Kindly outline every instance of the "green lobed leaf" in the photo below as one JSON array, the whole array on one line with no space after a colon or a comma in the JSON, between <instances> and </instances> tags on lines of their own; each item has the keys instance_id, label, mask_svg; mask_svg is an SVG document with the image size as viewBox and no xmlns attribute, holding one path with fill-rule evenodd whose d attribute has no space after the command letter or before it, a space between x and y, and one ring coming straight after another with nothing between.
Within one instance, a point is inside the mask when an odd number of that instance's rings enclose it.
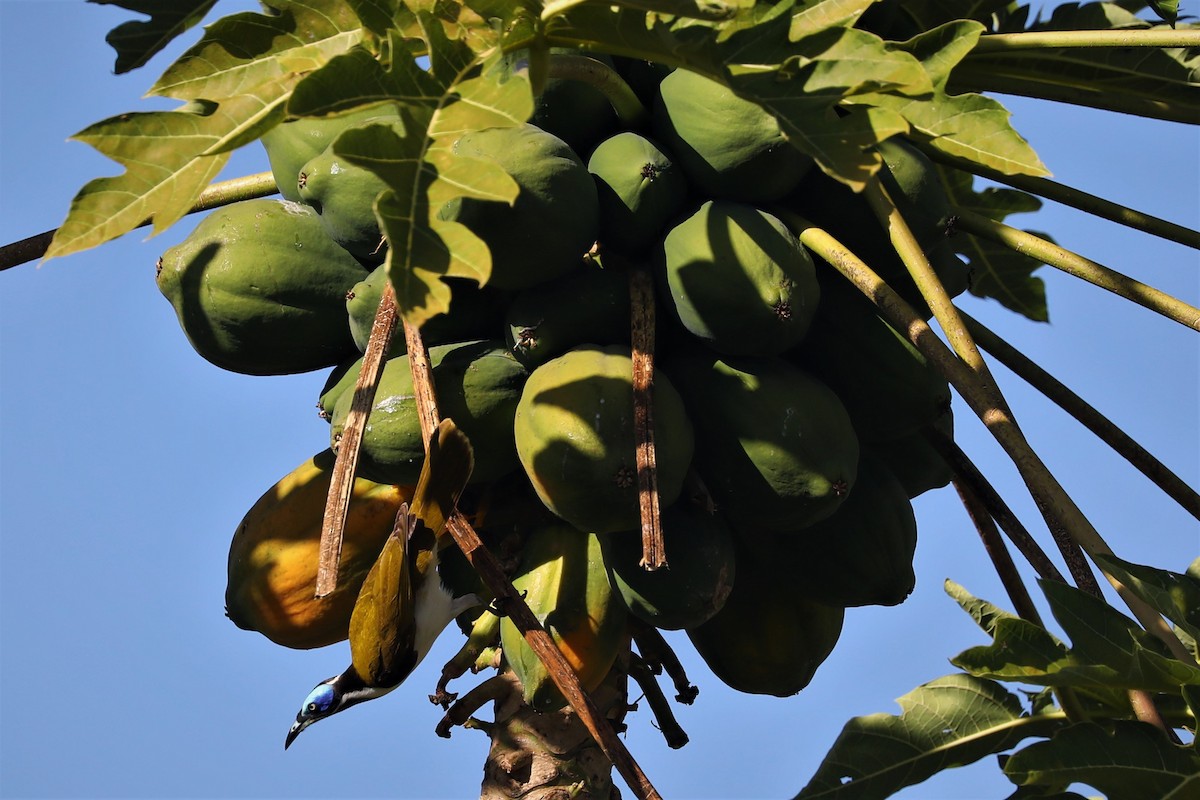
<instances>
[{"instance_id":1,"label":"green lobed leaf","mask_svg":"<svg viewBox=\"0 0 1200 800\"><path fill-rule=\"evenodd\" d=\"M957 21L942 25L904 42L891 44L896 50L911 53L927 71L933 87L928 96L910 97L885 94L866 99L875 105L890 108L903 115L934 148L990 167L1006 174L1048 175L1048 171L1032 148L1010 125L1010 113L996 100L974 93L948 94L946 84L954 68L971 51L984 29L979 22Z\"/></svg>"},{"instance_id":2,"label":"green lobed leaf","mask_svg":"<svg viewBox=\"0 0 1200 800\"><path fill-rule=\"evenodd\" d=\"M175 38L200 22L215 4L216 0L87 0L92 3L100 5L114 5L149 16L149 21L131 21L120 24L106 35L106 41L118 52L114 69L117 74L126 73L144 65Z\"/></svg>"},{"instance_id":3,"label":"green lobed leaf","mask_svg":"<svg viewBox=\"0 0 1200 800\"><path fill-rule=\"evenodd\" d=\"M1111 555L1096 555L1096 561L1156 611L1182 628L1193 640L1200 637L1200 580L1192 576L1128 562Z\"/></svg>"},{"instance_id":4,"label":"green lobed leaf","mask_svg":"<svg viewBox=\"0 0 1200 800\"><path fill-rule=\"evenodd\" d=\"M282 80L293 74L311 72L326 63L332 56L345 52L362 40L363 33L360 21L347 4L339 0L271 0L270 5L281 12L277 15L241 13L222 18L209 26L204 37L170 66L151 89L150 94L187 100L201 98L216 100L250 92L257 86Z\"/></svg>"},{"instance_id":5,"label":"green lobed leaf","mask_svg":"<svg viewBox=\"0 0 1200 800\"><path fill-rule=\"evenodd\" d=\"M788 38L795 41L823 30L839 26L851 25L860 18L865 11L880 0L810 0L802 3L792 18Z\"/></svg>"},{"instance_id":6,"label":"green lobed leaf","mask_svg":"<svg viewBox=\"0 0 1200 800\"><path fill-rule=\"evenodd\" d=\"M533 112L532 95L526 77L507 69L497 51L479 75L474 68L479 58L468 60L454 43L443 41L443 26L426 14L421 25L432 49L447 54L439 75L426 70L401 47L393 32L390 64L385 65L363 50L337 57L299 84L293 94L289 110L301 116L331 113L348 104L388 101L400 109L400 123L371 125L346 131L332 145L340 156L377 174L387 185L374 208L389 243L387 265L401 314L415 325L449 309L450 290L441 278L465 276L484 284L490 275L491 261L486 245L464 226L438 218L438 211L450 200L466 197L512 203L518 191L515 181L493 162L459 156L452 146L466 130L519 125ZM352 97L339 92L339 87L354 85ZM443 78L457 62L459 70L447 80Z\"/></svg>"},{"instance_id":7,"label":"green lobed leaf","mask_svg":"<svg viewBox=\"0 0 1200 800\"><path fill-rule=\"evenodd\" d=\"M951 92L988 91L1042 98L1173 121L1194 122L1200 115L1200 48L1108 47L1100 48L1046 48L1034 50L989 51L970 54L954 73L948 86ZM1067 3L1055 8L1050 19L1033 23L1028 30L1055 31L1125 29L1149 29L1156 27L1115 3Z\"/></svg>"},{"instance_id":8,"label":"green lobed leaf","mask_svg":"<svg viewBox=\"0 0 1200 800\"><path fill-rule=\"evenodd\" d=\"M1045 736L1064 723L1060 713L1032 717L1024 713L1017 697L995 682L961 674L952 674L923 685L897 700L903 710L900 716L878 714L850 719L809 783L798 794L796 800L869 800L888 796L905 787L918 784L942 770L971 763L988 755L1005 751L1028 736Z\"/></svg>"},{"instance_id":9,"label":"green lobed leaf","mask_svg":"<svg viewBox=\"0 0 1200 800\"><path fill-rule=\"evenodd\" d=\"M47 259L85 250L121 236L149 219L153 221L152 235L164 230L187 214L198 196L218 174L228 158L221 145L242 138L275 113L292 86L286 82L259 87L256 94L228 98L219 103L191 103L176 111L124 114L95 123L71 138L87 143L127 168L122 175L95 179L86 184L74 197L66 220L56 232L46 254Z\"/></svg>"},{"instance_id":10,"label":"green lobed leaf","mask_svg":"<svg viewBox=\"0 0 1200 800\"><path fill-rule=\"evenodd\" d=\"M984 601L976 599L956 584L947 589L960 605L975 617L993 638L991 645L969 648L950 660L954 665L977 677L1021 682L1047 686L1080 688L1095 691L1097 698L1109 705L1119 701L1105 689L1142 689L1175 693L1183 685L1200 685L1200 670L1171 658L1156 639L1102 601L1089 594L1057 582L1044 582L1043 586L1055 616L1071 639L1070 649L1041 626L1006 613Z\"/></svg>"},{"instance_id":11,"label":"green lobed leaf","mask_svg":"<svg viewBox=\"0 0 1200 800\"><path fill-rule=\"evenodd\" d=\"M1150 0L1149 5L1160 18L1172 25L1174 25L1178 18L1178 0Z\"/></svg>"},{"instance_id":12,"label":"green lobed leaf","mask_svg":"<svg viewBox=\"0 0 1200 800\"><path fill-rule=\"evenodd\" d=\"M1111 800L1186 800L1200 794L1200 755L1192 749L1173 744L1160 729L1143 722L1120 720L1101 724L1087 722L1067 726L1056 732L1048 741L1031 744L1012 755L1004 766L1005 774L1018 785L1045 784L1058 786L1075 782L1087 784L1102 792Z\"/></svg>"},{"instance_id":13,"label":"green lobed leaf","mask_svg":"<svg viewBox=\"0 0 1200 800\"><path fill-rule=\"evenodd\" d=\"M954 250L969 260L971 272L969 290L973 295L998 301L1005 307L1035 321L1049 321L1044 282L1033 275L1043 263L985 238L958 234L951 237L950 241ZM981 191L973 189L974 177L965 171L939 167L943 186L954 207L966 209L998 221L1004 221L1009 214L1034 212L1042 207L1041 199L1016 189L988 187ZM1039 236L1049 239L1048 234L1038 232Z\"/></svg>"}]
</instances>

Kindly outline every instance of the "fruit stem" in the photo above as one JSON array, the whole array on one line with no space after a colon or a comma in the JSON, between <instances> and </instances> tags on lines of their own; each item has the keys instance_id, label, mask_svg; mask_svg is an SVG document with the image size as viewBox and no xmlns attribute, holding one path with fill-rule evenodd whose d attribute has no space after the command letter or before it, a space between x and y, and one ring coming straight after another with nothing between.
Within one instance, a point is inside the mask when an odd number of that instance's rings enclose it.
<instances>
[{"instance_id":1,"label":"fruit stem","mask_svg":"<svg viewBox=\"0 0 1200 800\"><path fill-rule=\"evenodd\" d=\"M1012 460L1043 515L1060 549L1069 547L1064 539L1069 537L1091 554L1112 555L1112 550L1083 514L1024 438L1008 410L993 400L994 389L981 381L978 375L954 355L910 305L840 242L799 215L780 210L800 240L848 279L879 308L881 316L898 331L904 333L938 371L944 375L978 416ZM1163 640L1175 657L1186 663L1195 663L1191 655L1160 615L1113 576L1104 571L1106 578L1145 628Z\"/></svg>"},{"instance_id":2,"label":"fruit stem","mask_svg":"<svg viewBox=\"0 0 1200 800\"><path fill-rule=\"evenodd\" d=\"M1073 30L1057 31L1032 31L984 35L979 38L971 53L1004 53L1033 49L1149 47L1154 48L1183 48L1200 46L1200 29L1137 28L1133 29Z\"/></svg>"},{"instance_id":3,"label":"fruit stem","mask_svg":"<svg viewBox=\"0 0 1200 800\"><path fill-rule=\"evenodd\" d=\"M1200 232L1172 222L1129 208L1069 186L1044 178L1018 174L1010 175L958 156L941 151L931 143L910 141L934 161L1052 200L1134 229L1200 250Z\"/></svg>"},{"instance_id":4,"label":"fruit stem","mask_svg":"<svg viewBox=\"0 0 1200 800\"><path fill-rule=\"evenodd\" d=\"M661 523L653 410L653 386L655 351L654 285L648 270L635 266L628 271L630 300L633 413L635 437L635 459L639 496L639 508L643 546L643 555L640 564L648 572L666 567L668 563Z\"/></svg>"},{"instance_id":5,"label":"fruit stem","mask_svg":"<svg viewBox=\"0 0 1200 800\"><path fill-rule=\"evenodd\" d=\"M1008 368L1066 411L1128 461L1194 517L1200 520L1200 495L1165 465L1097 410L995 333L964 312L960 312L968 328L979 345Z\"/></svg>"},{"instance_id":6,"label":"fruit stem","mask_svg":"<svg viewBox=\"0 0 1200 800\"><path fill-rule=\"evenodd\" d=\"M954 227L996 242L1113 293L1155 312L1191 329L1200 331L1200 309L1098 263L1060 247L1042 238L1016 229L963 208L956 208L951 212L954 216Z\"/></svg>"},{"instance_id":7,"label":"fruit stem","mask_svg":"<svg viewBox=\"0 0 1200 800\"><path fill-rule=\"evenodd\" d=\"M321 598L333 592L337 585L346 517L355 479L355 471L358 463L363 433L383 370L385 359L397 325L398 315L393 288L389 280L383 291L354 388L351 405L338 443L335 464L323 519L315 596Z\"/></svg>"},{"instance_id":8,"label":"fruit stem","mask_svg":"<svg viewBox=\"0 0 1200 800\"><path fill-rule=\"evenodd\" d=\"M231 179L211 184L203 191L188 213L195 213L245 200L268 196L279 192L272 174L268 171ZM52 229L19 241L0 246L0 271L8 269L40 258L45 255L57 230ZM136 227L144 227L153 223L148 218Z\"/></svg>"},{"instance_id":9,"label":"fruit stem","mask_svg":"<svg viewBox=\"0 0 1200 800\"><path fill-rule=\"evenodd\" d=\"M649 115L645 107L631 88L613 68L599 60L585 55L555 54L549 58L547 77L553 79L580 81L591 86L603 94L609 102L625 129L641 129L648 123Z\"/></svg>"},{"instance_id":10,"label":"fruit stem","mask_svg":"<svg viewBox=\"0 0 1200 800\"><path fill-rule=\"evenodd\" d=\"M641 689L660 731L671 749L679 749L688 743L689 737L679 724L662 689L645 661L637 655L631 655L629 673Z\"/></svg>"}]
</instances>

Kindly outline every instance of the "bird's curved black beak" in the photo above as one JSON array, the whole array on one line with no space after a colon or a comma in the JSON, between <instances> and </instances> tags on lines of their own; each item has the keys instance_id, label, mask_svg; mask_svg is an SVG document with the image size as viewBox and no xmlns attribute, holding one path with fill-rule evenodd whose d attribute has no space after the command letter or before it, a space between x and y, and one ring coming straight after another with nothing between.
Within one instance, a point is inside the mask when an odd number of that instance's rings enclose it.
<instances>
[{"instance_id":1,"label":"bird's curved black beak","mask_svg":"<svg viewBox=\"0 0 1200 800\"><path fill-rule=\"evenodd\" d=\"M303 720L297 719L292 725L285 739L284 750L288 749L293 742L303 730L311 724L311 720Z\"/></svg>"}]
</instances>

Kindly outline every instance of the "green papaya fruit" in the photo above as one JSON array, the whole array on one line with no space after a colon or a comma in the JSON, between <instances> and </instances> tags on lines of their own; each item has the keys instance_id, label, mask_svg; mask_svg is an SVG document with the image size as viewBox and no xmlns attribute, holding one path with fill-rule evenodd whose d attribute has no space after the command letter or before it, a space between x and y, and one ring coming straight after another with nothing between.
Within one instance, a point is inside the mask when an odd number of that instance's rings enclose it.
<instances>
[{"instance_id":1,"label":"green papaya fruit","mask_svg":"<svg viewBox=\"0 0 1200 800\"><path fill-rule=\"evenodd\" d=\"M330 237L362 261L373 264L381 264L386 256L386 243L373 207L377 198L388 186L378 175L339 156L330 147L313 157L302 166L298 175L298 183L301 200L316 210ZM389 121L385 117L365 120L362 125Z\"/></svg>"},{"instance_id":2,"label":"green papaya fruit","mask_svg":"<svg viewBox=\"0 0 1200 800\"><path fill-rule=\"evenodd\" d=\"M513 205L471 198L458 198L447 203L439 212L440 218L462 224L485 242L491 251L492 269L488 284L501 289L522 289L566 274L580 267L584 257L596 240L598 221L595 183L583 162L566 143L531 124L515 127L493 128L465 133L454 146L456 154L494 161L504 168L517 183L521 191Z\"/></svg>"},{"instance_id":3,"label":"green papaya fruit","mask_svg":"<svg viewBox=\"0 0 1200 800\"><path fill-rule=\"evenodd\" d=\"M348 359L335 366L330 372L320 392L316 406L320 417L327 421L331 420L334 407L338 398L345 392L353 388L356 383L362 361L361 356Z\"/></svg>"},{"instance_id":4,"label":"green papaya fruit","mask_svg":"<svg viewBox=\"0 0 1200 800\"><path fill-rule=\"evenodd\" d=\"M891 242L889 236L879 223L864 197L819 170L814 170L805 177L791 194L780 203L782 207L800 214L818 227L825 230L864 262L909 303L927 320L932 314ZM961 294L968 286L969 268L955 253L944 238L926 247L926 255L951 298ZM836 272L818 258L817 269ZM855 291L847 284L847 290Z\"/></svg>"},{"instance_id":5,"label":"green papaya fruit","mask_svg":"<svg viewBox=\"0 0 1200 800\"><path fill-rule=\"evenodd\" d=\"M452 297L449 311L431 318L421 326L422 339L428 346L456 341L490 338L501 329L500 316L506 302L507 293L488 287L481 287L473 279L447 278L443 280L452 288ZM365 352L369 338L388 277L386 265L379 265L352 288L346 299L346 308L352 337L360 352ZM398 329L391 342L389 357L405 353L407 348L402 331Z\"/></svg>"},{"instance_id":6,"label":"green papaya fruit","mask_svg":"<svg viewBox=\"0 0 1200 800\"><path fill-rule=\"evenodd\" d=\"M580 80L551 78L547 81L536 101L530 123L563 140L571 149L580 154L589 153L595 145L618 127L619 121L611 104L601 91L588 83ZM582 56L599 62L610 69L614 66L611 57L598 53L587 53L569 48L550 48L550 55Z\"/></svg>"},{"instance_id":7,"label":"green papaya fruit","mask_svg":"<svg viewBox=\"0 0 1200 800\"><path fill-rule=\"evenodd\" d=\"M632 614L643 621L660 629L677 630L694 627L708 620L722 608L736 579L733 532L722 517L698 505L681 500L664 509L660 517L668 567L649 572L640 565L643 545L638 531L601 536L601 545L610 582Z\"/></svg>"},{"instance_id":8,"label":"green papaya fruit","mask_svg":"<svg viewBox=\"0 0 1200 800\"><path fill-rule=\"evenodd\" d=\"M628 347L583 345L536 368L530 375L517 406L513 430L518 457L537 494L548 509L581 530L599 533L629 530L640 526L632 386L632 363ZM682 401L668 377L656 371L653 387L653 411L660 503L664 508L678 498L693 451L692 429Z\"/></svg>"},{"instance_id":9,"label":"green papaya fruit","mask_svg":"<svg viewBox=\"0 0 1200 800\"><path fill-rule=\"evenodd\" d=\"M871 443L870 448L889 468L901 483L910 499L914 498L928 491L947 486L954 477L950 467L935 448L930 444L921 431L917 431L895 439ZM948 411L933 424L933 428L946 436L953 437L953 413Z\"/></svg>"},{"instance_id":10,"label":"green papaya fruit","mask_svg":"<svg viewBox=\"0 0 1200 800\"><path fill-rule=\"evenodd\" d=\"M817 669L832 651L840 636L844 619L844 608L811 601L796 590L794 577L784 564L766 554L753 554L749 548L741 547L737 550L737 580L723 607L708 621L687 631L687 636L707 666L723 683L740 692L785 697L796 694L810 683Z\"/></svg>"},{"instance_id":11,"label":"green papaya fruit","mask_svg":"<svg viewBox=\"0 0 1200 800\"><path fill-rule=\"evenodd\" d=\"M697 211L670 229L658 254L658 272L665 303L684 327L713 350L734 355L775 355L799 343L806 334L818 304L820 293L811 256L786 226L775 217L750 205L725 201L705 201Z\"/></svg>"},{"instance_id":12,"label":"green papaya fruit","mask_svg":"<svg viewBox=\"0 0 1200 800\"><path fill-rule=\"evenodd\" d=\"M353 353L354 346L346 319L345 293L367 273L361 264L329 238L314 211L301 203L271 198L241 201L212 211L178 244L166 250L159 261L155 283L175 309L181 327L195 350L212 364L242 374L267 375L299 373L333 366Z\"/></svg>"},{"instance_id":13,"label":"green papaya fruit","mask_svg":"<svg viewBox=\"0 0 1200 800\"><path fill-rule=\"evenodd\" d=\"M505 335L515 357L531 370L579 345L588 344L607 345L630 344L630 299L627 273L586 265L579 270L556 280L526 289L516 294L505 312Z\"/></svg>"},{"instance_id":14,"label":"green papaya fruit","mask_svg":"<svg viewBox=\"0 0 1200 800\"><path fill-rule=\"evenodd\" d=\"M428 348L435 390L442 416L451 419L468 435L477 454L470 482L475 483L493 481L518 467L512 439L512 420L527 372L498 340L447 344ZM410 366L406 354L386 360L362 438L358 475L382 482L405 485L415 483L424 460L425 447L417 412ZM331 441L336 449L353 401L353 391L344 391L336 398L331 417Z\"/></svg>"},{"instance_id":15,"label":"green papaya fruit","mask_svg":"<svg viewBox=\"0 0 1200 800\"><path fill-rule=\"evenodd\" d=\"M588 160L588 170L595 176L599 209L599 241L603 247L626 253L638 253L658 240L667 223L681 212L687 200L688 189L686 179L670 157L654 142L632 131L623 131L598 144Z\"/></svg>"},{"instance_id":16,"label":"green papaya fruit","mask_svg":"<svg viewBox=\"0 0 1200 800\"><path fill-rule=\"evenodd\" d=\"M268 130L260 139L267 155L271 170L281 194L286 199L299 202L301 197L298 181L299 173L306 162L326 150L344 130L362 124L367 120L383 117L398 118L398 112L393 106L377 105L339 116L326 118L302 118L282 123Z\"/></svg>"},{"instance_id":17,"label":"green papaya fruit","mask_svg":"<svg viewBox=\"0 0 1200 800\"><path fill-rule=\"evenodd\" d=\"M901 334L875 313L875 307L858 292L840 287L826 289L827 284L834 281L845 283L843 278L830 270L821 272L822 300L806 339L787 356L833 389L848 411L861 441L875 441L898 438L935 421L949 410L952 395L947 380L927 363L923 355Z\"/></svg>"},{"instance_id":18,"label":"green papaya fruit","mask_svg":"<svg viewBox=\"0 0 1200 800\"><path fill-rule=\"evenodd\" d=\"M578 676L585 691L591 691L600 685L628 640L628 615L619 597L610 587L597 535L580 532L565 523L555 522L529 530L522 548L521 562L512 582ZM524 701L538 711L549 712L562 708L566 702L541 662L508 615L501 619L501 645L506 660L523 685Z\"/></svg>"},{"instance_id":19,"label":"green papaya fruit","mask_svg":"<svg viewBox=\"0 0 1200 800\"><path fill-rule=\"evenodd\" d=\"M864 449L854 489L832 516L794 533L777 537L778 555L792 564L793 586L811 599L832 606L897 605L910 595L916 583L913 561L917 540L917 525L913 509L905 488L879 457Z\"/></svg>"},{"instance_id":20,"label":"green papaya fruit","mask_svg":"<svg viewBox=\"0 0 1200 800\"><path fill-rule=\"evenodd\" d=\"M736 525L758 525L768 530L787 531L809 525L832 514L853 488L860 449L849 415L835 393L812 375L780 357L721 357L699 352L670 360L663 368L680 391L696 431L695 466L720 510Z\"/></svg>"},{"instance_id":21,"label":"green papaya fruit","mask_svg":"<svg viewBox=\"0 0 1200 800\"><path fill-rule=\"evenodd\" d=\"M722 84L688 70L677 69L662 79L652 113L652 128L657 138L671 151L694 187L706 196L752 203L765 203L779 199L792 190L813 165L813 160L788 142L775 117L755 103L744 99Z\"/></svg>"}]
</instances>

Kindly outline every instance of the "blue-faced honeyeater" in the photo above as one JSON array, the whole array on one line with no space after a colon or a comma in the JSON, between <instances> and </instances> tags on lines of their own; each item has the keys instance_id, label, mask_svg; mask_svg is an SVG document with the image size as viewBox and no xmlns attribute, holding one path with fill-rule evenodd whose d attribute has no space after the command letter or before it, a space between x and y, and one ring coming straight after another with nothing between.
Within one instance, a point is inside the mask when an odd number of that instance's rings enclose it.
<instances>
[{"instance_id":1,"label":"blue-faced honeyeater","mask_svg":"<svg viewBox=\"0 0 1200 800\"><path fill-rule=\"evenodd\" d=\"M351 664L341 673L318 684L308 695L285 739L285 749L310 725L354 705L384 695L401 684L428 653L437 637L457 615L481 602L474 594L454 598L437 573L439 539L473 468L473 452L467 437L447 418L434 433L411 502L397 514L397 524L364 581L353 610L349 626Z\"/></svg>"}]
</instances>

